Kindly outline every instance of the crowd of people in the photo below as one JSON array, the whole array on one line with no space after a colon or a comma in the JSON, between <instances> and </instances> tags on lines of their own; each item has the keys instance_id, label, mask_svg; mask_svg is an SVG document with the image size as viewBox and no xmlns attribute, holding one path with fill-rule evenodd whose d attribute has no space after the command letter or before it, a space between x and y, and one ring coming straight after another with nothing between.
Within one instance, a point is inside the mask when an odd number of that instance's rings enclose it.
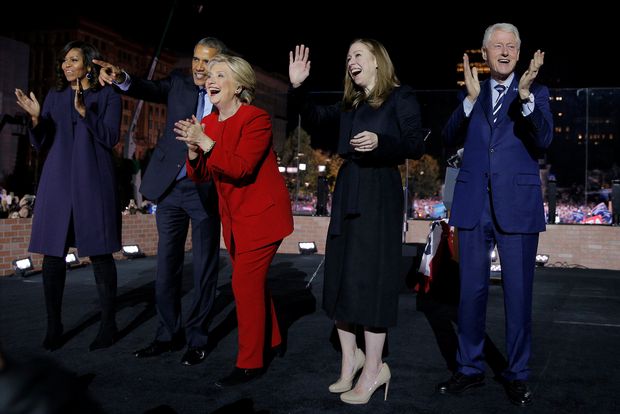
<instances>
[{"instance_id":1,"label":"crowd of people","mask_svg":"<svg viewBox=\"0 0 620 414\"><path fill-rule=\"evenodd\" d=\"M584 204L572 201L559 201L556 205L555 222L550 223L548 204L545 200L544 209L547 224L613 224L612 207L609 201L605 202ZM31 218L35 201L35 195L26 194L20 198L2 189L0 195L0 218ZM447 218L448 212L442 198L438 196L426 198L412 198L412 204L408 206L407 219L431 220ZM332 198L330 193L325 207L327 211L320 215L317 211L317 195L301 195L296 198L291 194L291 207L294 215L317 215L330 216ZM157 205L150 200L143 199L139 207L134 199L130 199L128 204L121 208L121 215L150 214L156 214Z\"/></svg>"},{"instance_id":2,"label":"crowd of people","mask_svg":"<svg viewBox=\"0 0 620 414\"><path fill-rule=\"evenodd\" d=\"M35 94L16 89L17 104L31 117L30 139L35 148L49 150L38 189L29 251L43 254L43 281L47 312L47 332L42 346L55 351L66 341L61 313L66 270L64 257L71 246L92 260L101 310L101 326L90 350L112 346L118 339L115 312L117 276L112 254L121 248L121 209L131 215L148 206L119 206L111 149L119 141L121 94L167 104L167 123L142 180L141 193L156 204L158 240L155 294L157 325L153 341L133 354L138 358L150 358L186 348L180 362L191 367L206 359L209 324L217 289L220 229L232 262L232 285L238 323L238 354L231 373L215 382L217 387L233 387L265 375L265 361L282 343L277 314L266 283L269 268L282 240L294 231L290 196L276 163L270 114L253 105L257 78L249 62L231 54L219 39L203 38L194 45L190 74L175 71L161 80L142 79L107 61L89 42L71 41L60 51L56 86L41 104ZM458 271L460 281L450 320L460 327L447 354L452 377L436 386L440 394L459 394L485 383L485 321L491 252L496 246L502 259L506 321L506 361L496 373L513 405L530 406L534 397L528 384L531 349L531 313L534 267L539 232L546 230L536 152L549 146L554 132L547 88L535 82L546 55L537 49L523 73L514 72L522 48L518 29L510 23L489 25L482 38L482 55L490 69L491 78L481 82L466 53L463 57L465 89L442 134L446 145L464 149L449 222L458 230ZM312 128L339 125L333 147L342 160L331 201L324 270L323 308L333 324L341 349L340 369L326 389L347 404L366 404L380 388L386 400L393 374L384 358L388 331L397 324L404 197L399 167L408 159L419 159L425 151L420 107L412 87L401 84L387 49L377 39L359 38L351 42L345 56L343 99L332 105L316 105L307 87L311 64L309 47L299 44L289 53L289 104ZM181 291L185 239L192 228L194 290L189 308L181 312ZM447 215L438 198L413 202L414 215L425 218Z\"/></svg>"},{"instance_id":3,"label":"crowd of people","mask_svg":"<svg viewBox=\"0 0 620 414\"><path fill-rule=\"evenodd\" d=\"M0 219L5 218L27 218L32 217L32 213L34 206L35 196L30 194L26 194L21 197L17 196L12 192L7 193L6 189L0 187Z\"/></svg>"}]
</instances>

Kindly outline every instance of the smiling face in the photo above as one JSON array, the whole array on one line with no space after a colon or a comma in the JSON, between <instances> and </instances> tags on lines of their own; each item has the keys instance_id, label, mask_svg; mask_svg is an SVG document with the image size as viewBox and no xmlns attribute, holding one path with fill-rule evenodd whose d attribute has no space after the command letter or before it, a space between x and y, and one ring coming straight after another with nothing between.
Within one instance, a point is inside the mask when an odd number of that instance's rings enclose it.
<instances>
[{"instance_id":1,"label":"smiling face","mask_svg":"<svg viewBox=\"0 0 620 414\"><path fill-rule=\"evenodd\" d=\"M83 79L88 71L88 69L84 63L84 55L81 49L77 48L72 48L67 52L61 65L62 69L67 80L73 87L77 78Z\"/></svg>"},{"instance_id":2,"label":"smiling face","mask_svg":"<svg viewBox=\"0 0 620 414\"><path fill-rule=\"evenodd\" d=\"M520 51L518 41L514 33L508 32L501 30L495 30L491 35L488 41L482 49L482 56L490 68L491 77L496 80L505 80L514 70L519 57Z\"/></svg>"},{"instance_id":3,"label":"smiling face","mask_svg":"<svg viewBox=\"0 0 620 414\"><path fill-rule=\"evenodd\" d=\"M228 65L222 62L214 62L209 67L207 74L206 86L211 102L217 107L220 112L228 112L228 110L234 109L240 102L237 96L241 89L239 83L235 78L234 74Z\"/></svg>"},{"instance_id":4,"label":"smiling face","mask_svg":"<svg viewBox=\"0 0 620 414\"><path fill-rule=\"evenodd\" d=\"M348 73L352 80L357 86L365 89L368 94L375 86L377 74L377 64L375 56L372 53L368 46L360 42L355 42L350 47L346 60Z\"/></svg>"},{"instance_id":5,"label":"smiling face","mask_svg":"<svg viewBox=\"0 0 620 414\"><path fill-rule=\"evenodd\" d=\"M209 60L218 54L218 50L214 48L199 44L195 46L192 62L192 74L195 85L201 87L205 87L205 83L207 78L207 64Z\"/></svg>"}]
</instances>

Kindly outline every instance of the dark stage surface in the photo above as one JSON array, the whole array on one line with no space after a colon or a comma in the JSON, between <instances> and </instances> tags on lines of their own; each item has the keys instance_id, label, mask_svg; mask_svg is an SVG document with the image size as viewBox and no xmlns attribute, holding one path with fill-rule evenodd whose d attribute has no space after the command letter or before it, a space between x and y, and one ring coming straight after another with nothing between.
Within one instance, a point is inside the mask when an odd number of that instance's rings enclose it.
<instances>
[{"instance_id":1,"label":"dark stage surface","mask_svg":"<svg viewBox=\"0 0 620 414\"><path fill-rule=\"evenodd\" d=\"M45 328L45 312L40 273L27 277L0 278L0 342L6 355L24 369L35 358L50 358L76 374L107 413L365 413L571 413L582 412L611 413L620 411L617 394L620 377L618 349L620 342L620 271L542 268L537 269L534 290L534 350L531 362L534 405L526 409L513 407L489 370L485 386L460 396L446 396L435 393L435 384L450 377L424 315L415 310L416 295L404 291L400 297L399 326L389 332L390 355L385 359L392 371L388 400L383 402L383 390L378 390L366 406L347 406L326 389L338 376L340 357L328 341L333 323L321 311L322 268L309 290L304 287L321 262L322 256L277 255L269 279L281 324L288 339L285 356L274 359L265 375L254 382L229 389L218 389L212 383L232 369L236 353L236 331L228 261L223 251L224 258L220 277L216 316L212 326L212 350L203 364L187 367L180 364L181 351L150 359L136 359L131 352L146 345L153 339L156 324L153 296L156 257L119 262L119 309L117 319L123 337L111 348L89 352L88 345L94 338L98 328L96 290L90 265L68 272L63 317L67 340L62 349L49 353L40 348ZM503 350L503 303L501 285L491 285L488 312L488 333ZM186 293L192 288L188 264L184 289Z\"/></svg>"}]
</instances>

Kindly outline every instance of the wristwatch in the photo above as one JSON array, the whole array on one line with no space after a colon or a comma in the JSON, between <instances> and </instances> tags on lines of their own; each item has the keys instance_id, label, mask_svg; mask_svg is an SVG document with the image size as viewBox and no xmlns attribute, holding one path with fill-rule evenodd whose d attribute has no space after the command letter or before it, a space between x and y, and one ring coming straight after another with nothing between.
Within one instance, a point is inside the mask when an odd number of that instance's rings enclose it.
<instances>
[{"instance_id":1,"label":"wristwatch","mask_svg":"<svg viewBox=\"0 0 620 414\"><path fill-rule=\"evenodd\" d=\"M528 97L524 99L519 98L519 103L522 104L534 103L534 97L533 93L530 93Z\"/></svg>"}]
</instances>

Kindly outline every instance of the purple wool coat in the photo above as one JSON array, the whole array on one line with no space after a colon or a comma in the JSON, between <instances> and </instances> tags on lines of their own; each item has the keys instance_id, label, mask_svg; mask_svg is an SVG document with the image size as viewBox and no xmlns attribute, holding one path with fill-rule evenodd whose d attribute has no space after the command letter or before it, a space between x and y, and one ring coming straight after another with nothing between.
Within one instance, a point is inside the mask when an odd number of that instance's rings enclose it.
<instances>
[{"instance_id":1,"label":"purple wool coat","mask_svg":"<svg viewBox=\"0 0 620 414\"><path fill-rule=\"evenodd\" d=\"M37 151L49 147L49 152L42 171L36 198L29 251L59 257L63 256L67 240L73 241L72 245L78 249L78 255L82 257L112 253L121 249L121 222L112 149L119 140L121 115L121 98L111 86L96 90L84 90L84 99L86 107L86 117L82 119L74 108L74 92L70 87L60 92L53 90L49 92L43 105L39 124L30 131L30 141ZM72 216L75 239L69 233Z\"/></svg>"}]
</instances>

